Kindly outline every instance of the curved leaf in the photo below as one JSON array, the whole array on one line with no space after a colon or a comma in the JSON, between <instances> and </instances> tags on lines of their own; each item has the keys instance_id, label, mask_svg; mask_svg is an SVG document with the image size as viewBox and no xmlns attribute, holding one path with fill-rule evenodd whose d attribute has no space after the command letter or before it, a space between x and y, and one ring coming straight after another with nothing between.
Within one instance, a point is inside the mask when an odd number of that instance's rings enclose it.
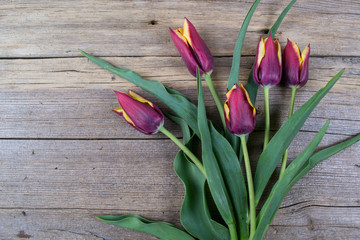
<instances>
[{"instance_id":1,"label":"curved leaf","mask_svg":"<svg viewBox=\"0 0 360 240\"><path fill-rule=\"evenodd\" d=\"M320 162L330 157L348 147L349 147L359 141L360 141L360 134L358 134L358 135L346 141L339 143L335 145L322 150L312 155L309 160L307 165L303 166L298 172L296 176L294 177L289 185L291 187L301 178L305 175Z\"/></svg>"},{"instance_id":2,"label":"curved leaf","mask_svg":"<svg viewBox=\"0 0 360 240\"><path fill-rule=\"evenodd\" d=\"M114 66L102 59L97 58L81 50L79 50L83 55L96 64L113 73L133 83L156 97L165 104L173 111L179 116L184 119L196 134L199 135L199 132L197 122L197 109L195 105L186 97L177 91L169 88L164 87L160 82L156 81L145 80L137 73L128 69L123 68Z\"/></svg>"},{"instance_id":3,"label":"curved leaf","mask_svg":"<svg viewBox=\"0 0 360 240\"><path fill-rule=\"evenodd\" d=\"M131 215L113 216L108 215L102 216L97 216L98 219L106 223L138 231L150 234L160 238L164 240L193 240L195 239L183 231L168 223L164 222L155 222L147 220L137 215L129 214Z\"/></svg>"},{"instance_id":4,"label":"curved leaf","mask_svg":"<svg viewBox=\"0 0 360 240\"><path fill-rule=\"evenodd\" d=\"M233 212L228 193L226 189L222 175L218 164L214 154L212 145L210 132L209 130L204 101L203 97L203 93L200 75L198 69L197 72L198 99L198 125L200 133L201 138L202 154L202 158L205 170L210 191L218 210L226 223L229 225L235 223Z\"/></svg>"},{"instance_id":5,"label":"curved leaf","mask_svg":"<svg viewBox=\"0 0 360 240\"><path fill-rule=\"evenodd\" d=\"M275 35L282 21L286 15L287 13L296 1L297 0L292 0L288 5L282 12L274 24L271 28L269 32L270 34L271 32L272 36L276 36Z\"/></svg>"},{"instance_id":6,"label":"curved leaf","mask_svg":"<svg viewBox=\"0 0 360 240\"><path fill-rule=\"evenodd\" d=\"M243 43L247 30L249 24L253 14L254 13L256 8L260 1L261 0L256 0L251 7L246 16L241 27L235 46L233 55L232 64L232 65L228 82L228 87L226 88L230 89L232 88L234 84L238 83L239 79L239 72L240 64L241 54Z\"/></svg>"},{"instance_id":7,"label":"curved leaf","mask_svg":"<svg viewBox=\"0 0 360 240\"><path fill-rule=\"evenodd\" d=\"M175 157L174 166L175 171L184 184L185 188L185 195L181 210L181 222L184 228L190 233L197 238L206 240L207 239L229 240L230 236L227 228L211 219L207 205L205 195L205 184L206 180L204 176L195 165L186 159L186 157L181 150Z\"/></svg>"},{"instance_id":8,"label":"curved leaf","mask_svg":"<svg viewBox=\"0 0 360 240\"><path fill-rule=\"evenodd\" d=\"M325 87L320 90L309 100L294 113L283 125L273 137L266 148L260 156L258 162L254 179L254 183L256 204L258 203L263 192L267 184L281 157L303 125L306 120L314 109L318 104L322 98L326 95L343 73L345 71L343 70L333 77Z\"/></svg>"},{"instance_id":9,"label":"curved leaf","mask_svg":"<svg viewBox=\"0 0 360 240\"><path fill-rule=\"evenodd\" d=\"M224 178L225 184L230 196L231 201L233 205L235 213L235 217L238 228L237 230L239 235L240 239L248 239L249 234L248 215L248 207L247 190L244 179L241 169L239 161L236 154L233 149L229 142L216 130L212 124L210 124L210 128L211 138L213 144L213 148L216 158L218 161L222 174Z\"/></svg>"},{"instance_id":10,"label":"curved leaf","mask_svg":"<svg viewBox=\"0 0 360 240\"><path fill-rule=\"evenodd\" d=\"M321 141L329 125L329 121L324 125L308 146L298 156L288 167L285 171L283 175L278 181L273 188L270 194L260 212L257 219L257 226L255 234L253 239L262 239L262 238L271 222L277 211L283 199L286 195L289 190L290 190L289 185L290 182L297 173L297 169L305 164Z\"/></svg>"}]
</instances>

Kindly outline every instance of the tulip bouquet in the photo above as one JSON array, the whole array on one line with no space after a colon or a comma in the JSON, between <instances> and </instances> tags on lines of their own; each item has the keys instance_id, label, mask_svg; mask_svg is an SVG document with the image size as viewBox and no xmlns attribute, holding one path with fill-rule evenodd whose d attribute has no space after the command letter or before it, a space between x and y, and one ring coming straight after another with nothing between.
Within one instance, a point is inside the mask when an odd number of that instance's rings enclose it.
<instances>
[{"instance_id":1,"label":"tulip bouquet","mask_svg":"<svg viewBox=\"0 0 360 240\"><path fill-rule=\"evenodd\" d=\"M360 134L343 142L314 153L329 125L329 121L322 127L314 138L294 160L287 166L287 149L294 138L318 103L329 91L345 70L342 70L293 114L296 91L308 81L310 44L301 52L296 44L289 40L282 54L278 40L274 40L274 36L282 20L296 0L292 1L283 11L265 39L260 38L253 68L245 86L239 82L239 70L242 45L249 22L259 2L255 0L242 25L235 47L225 103L222 103L210 77L214 69L214 62L210 51L190 21L185 19L184 27L175 30L170 29L171 37L189 71L197 80L198 101L196 106L188 97L177 91L166 87L159 82L145 80L138 74L128 69L116 67L105 61L80 50L82 54L95 63L109 71L133 83L153 95L168 106L171 112L163 112L154 104L131 90L127 93L119 91L115 92L121 107L113 110L136 129L145 134L155 134L160 131L176 143L180 149L174 160L174 170L185 186L185 194L181 210L180 219L183 229L178 228L168 223L150 221L136 215L110 216L96 216L102 221L119 226L144 232L166 240L187 240L196 239L211 240L262 239L284 197L294 184L318 163L360 140ZM269 112L269 89L279 84L281 80L292 89L292 94L288 119L270 140L269 132L270 121ZM265 132L263 150L258 159L255 174L252 176L247 144L248 135L254 130L256 122L256 110L254 106L259 85L264 91L265 119ZM207 118L203 95L202 78L206 81L217 107L221 120L222 126L218 126ZM181 141L164 127L164 115L171 120L180 125L183 135ZM280 178L271 187L270 194L264 198L263 193L276 167L282 159ZM201 155L194 149L201 145ZM242 170L243 164L245 168L246 182ZM258 203L263 196L264 204Z\"/></svg>"}]
</instances>

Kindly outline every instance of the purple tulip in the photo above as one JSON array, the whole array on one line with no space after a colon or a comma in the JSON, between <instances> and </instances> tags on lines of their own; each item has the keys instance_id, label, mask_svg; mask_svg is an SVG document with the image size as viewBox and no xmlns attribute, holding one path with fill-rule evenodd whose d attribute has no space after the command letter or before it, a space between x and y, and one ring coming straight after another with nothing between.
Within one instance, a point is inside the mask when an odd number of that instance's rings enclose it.
<instances>
[{"instance_id":1,"label":"purple tulip","mask_svg":"<svg viewBox=\"0 0 360 240\"><path fill-rule=\"evenodd\" d=\"M198 67L201 75L209 74L213 71L214 67L214 63L213 58L208 48L205 43L197 32L195 28L191 22L186 18L185 19L183 29L181 28L174 30L170 28L171 37L189 71L193 76L196 76L196 67Z\"/></svg>"},{"instance_id":2,"label":"purple tulip","mask_svg":"<svg viewBox=\"0 0 360 240\"><path fill-rule=\"evenodd\" d=\"M253 72L253 77L256 84L267 87L271 87L279 84L281 79L282 69L281 48L278 40L273 41L271 33L268 38L264 39L261 37L258 45L257 50Z\"/></svg>"},{"instance_id":3,"label":"purple tulip","mask_svg":"<svg viewBox=\"0 0 360 240\"><path fill-rule=\"evenodd\" d=\"M224 106L225 121L228 130L233 134L238 136L245 135L250 133L254 130L256 122L256 110L253 106L251 102L248 94L246 90L241 83L239 87L236 83L226 94L226 100Z\"/></svg>"},{"instance_id":4,"label":"purple tulip","mask_svg":"<svg viewBox=\"0 0 360 240\"><path fill-rule=\"evenodd\" d=\"M163 125L164 121L164 116L160 109L152 103L129 89L129 94L123 93L125 92L115 91L116 94L121 107L113 110L116 113L120 115L131 125L136 129L141 132L148 135L157 133Z\"/></svg>"},{"instance_id":5,"label":"purple tulip","mask_svg":"<svg viewBox=\"0 0 360 240\"><path fill-rule=\"evenodd\" d=\"M296 43L288 39L287 44L284 50L283 57L284 66L283 67L283 73L282 77L284 82L286 86L295 87L301 87L305 85L308 79L309 69L308 70L310 51L310 44L304 49L302 53L301 53L299 48Z\"/></svg>"}]
</instances>

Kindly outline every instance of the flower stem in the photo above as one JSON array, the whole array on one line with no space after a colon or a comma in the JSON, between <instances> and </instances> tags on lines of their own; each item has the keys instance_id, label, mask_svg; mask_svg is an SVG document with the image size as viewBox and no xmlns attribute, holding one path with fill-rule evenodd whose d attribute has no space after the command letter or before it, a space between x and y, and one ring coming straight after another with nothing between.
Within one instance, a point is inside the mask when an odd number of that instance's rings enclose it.
<instances>
[{"instance_id":1,"label":"flower stem","mask_svg":"<svg viewBox=\"0 0 360 240\"><path fill-rule=\"evenodd\" d=\"M221 119L224 129L226 129L226 127L224 113L223 103L221 102L217 92L213 84L210 74L205 74L204 77L206 82L215 102Z\"/></svg>"},{"instance_id":2,"label":"flower stem","mask_svg":"<svg viewBox=\"0 0 360 240\"><path fill-rule=\"evenodd\" d=\"M263 149L265 149L269 141L270 125L270 120L269 103L269 87L264 87L264 96L265 114L265 131L264 142Z\"/></svg>"},{"instance_id":3,"label":"flower stem","mask_svg":"<svg viewBox=\"0 0 360 240\"><path fill-rule=\"evenodd\" d=\"M238 240L236 228L236 225L233 223L229 224L228 225L230 233L231 240Z\"/></svg>"},{"instance_id":4,"label":"flower stem","mask_svg":"<svg viewBox=\"0 0 360 240\"><path fill-rule=\"evenodd\" d=\"M170 132L166 129L163 127L162 127L158 130L160 131L172 140L175 144L179 146L180 148L191 160L199 169L203 174L207 178L205 170L202 164L198 158L186 147L183 143Z\"/></svg>"},{"instance_id":5,"label":"flower stem","mask_svg":"<svg viewBox=\"0 0 360 240\"><path fill-rule=\"evenodd\" d=\"M292 87L292 93L290 105L288 116L289 119L292 116L293 112L294 105L296 92L297 88L296 87ZM279 179L280 178L282 177L286 168L286 164L288 155L288 150L287 148L283 156L281 168L280 175Z\"/></svg>"},{"instance_id":6,"label":"flower stem","mask_svg":"<svg viewBox=\"0 0 360 240\"><path fill-rule=\"evenodd\" d=\"M247 179L249 196L250 216L250 238L248 239L252 239L255 233L256 227L256 218L255 199L253 181L251 169L248 152L247 150L246 139L245 135L241 135L243 136L240 136L242 148L243 150L244 160L246 173Z\"/></svg>"}]
</instances>

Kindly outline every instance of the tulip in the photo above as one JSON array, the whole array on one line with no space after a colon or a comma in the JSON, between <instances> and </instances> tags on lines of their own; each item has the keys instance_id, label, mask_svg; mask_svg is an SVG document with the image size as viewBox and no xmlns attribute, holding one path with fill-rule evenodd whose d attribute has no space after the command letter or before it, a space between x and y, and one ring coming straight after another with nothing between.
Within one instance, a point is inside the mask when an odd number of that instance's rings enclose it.
<instances>
[{"instance_id":1,"label":"tulip","mask_svg":"<svg viewBox=\"0 0 360 240\"><path fill-rule=\"evenodd\" d=\"M116 113L120 115L131 125L136 129L141 132L148 135L156 133L162 128L164 121L164 116L160 109L152 103L129 89L129 94L123 93L125 92L115 91L116 94L121 107L113 110Z\"/></svg>"},{"instance_id":2,"label":"tulip","mask_svg":"<svg viewBox=\"0 0 360 240\"><path fill-rule=\"evenodd\" d=\"M253 76L254 80L258 85L270 87L278 85L281 79L282 69L281 48L278 40L273 41L271 33L268 38L264 39L261 37L258 45L257 50L253 72Z\"/></svg>"},{"instance_id":3,"label":"tulip","mask_svg":"<svg viewBox=\"0 0 360 240\"><path fill-rule=\"evenodd\" d=\"M283 78L284 84L292 88L292 93L290 103L288 118L292 116L293 112L296 92L297 88L299 88L305 85L308 79L308 74L309 70L308 70L310 51L310 44L304 49L302 53L300 53L300 50L296 43L293 42L288 39L287 44L284 50L283 57L284 64L283 71ZM288 154L288 149L286 149L283 156L281 169L280 172L280 178L282 177L286 169L286 166Z\"/></svg>"},{"instance_id":4,"label":"tulip","mask_svg":"<svg viewBox=\"0 0 360 240\"><path fill-rule=\"evenodd\" d=\"M301 53L299 48L296 43L288 39L287 44L284 50L283 57L283 80L286 86L294 87L298 88L304 86L308 80L308 76L309 68L308 70L310 51L310 44L304 49L302 53Z\"/></svg>"},{"instance_id":5,"label":"tulip","mask_svg":"<svg viewBox=\"0 0 360 240\"><path fill-rule=\"evenodd\" d=\"M254 129L256 121L256 110L253 106L251 102L248 94L246 90L241 83L239 87L236 83L226 94L226 100L224 106L224 111L226 126L229 131L233 134L238 136L245 135L251 133Z\"/></svg>"},{"instance_id":6,"label":"tulip","mask_svg":"<svg viewBox=\"0 0 360 240\"><path fill-rule=\"evenodd\" d=\"M264 39L261 37L258 45L257 50L253 71L253 78L256 84L262 86L264 90L265 121L264 148L265 149L269 141L270 131L270 124L269 101L269 89L273 86L278 85L281 79L282 69L281 48L278 40L273 41L271 33L268 38Z\"/></svg>"},{"instance_id":7,"label":"tulip","mask_svg":"<svg viewBox=\"0 0 360 240\"><path fill-rule=\"evenodd\" d=\"M214 63L213 58L208 48L200 36L191 22L186 18L185 19L183 29L181 28L174 30L170 28L171 37L173 41L184 61L190 73L196 78L196 67L198 67L202 76L205 74L209 74L213 71L214 67Z\"/></svg>"}]
</instances>

